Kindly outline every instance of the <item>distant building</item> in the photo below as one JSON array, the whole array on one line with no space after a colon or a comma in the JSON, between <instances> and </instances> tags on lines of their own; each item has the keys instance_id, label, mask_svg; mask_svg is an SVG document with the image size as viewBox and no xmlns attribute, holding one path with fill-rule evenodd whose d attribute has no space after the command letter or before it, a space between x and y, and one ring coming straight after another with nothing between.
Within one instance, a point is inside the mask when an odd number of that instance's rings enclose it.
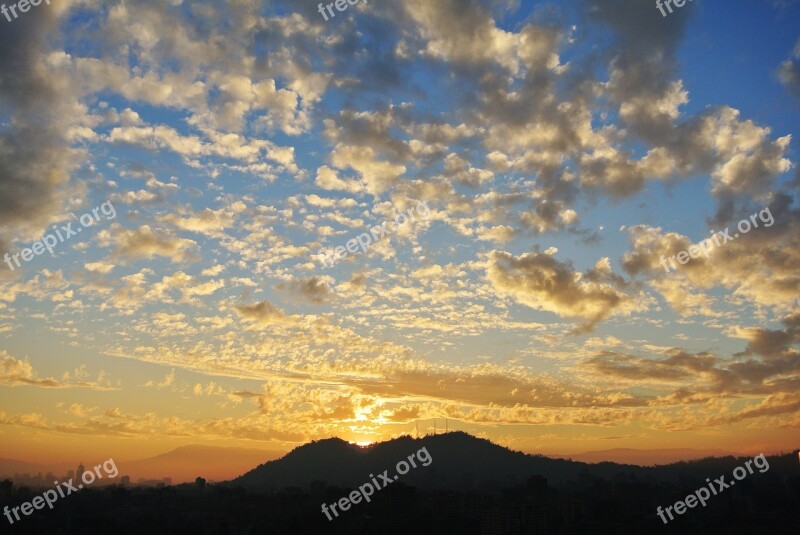
<instances>
[{"instance_id":1,"label":"distant building","mask_svg":"<svg viewBox=\"0 0 800 535\"><path fill-rule=\"evenodd\" d=\"M417 507L417 492L415 487L406 485L401 482L399 482L383 490L383 494L378 502L378 512L382 524L393 529L405 528L410 529L410 525Z\"/></svg>"},{"instance_id":2,"label":"distant building","mask_svg":"<svg viewBox=\"0 0 800 535\"><path fill-rule=\"evenodd\" d=\"M129 476L126 475L121 477L121 481L120 481L123 486L127 486L130 485L130 476Z\"/></svg>"},{"instance_id":3,"label":"distant building","mask_svg":"<svg viewBox=\"0 0 800 535\"><path fill-rule=\"evenodd\" d=\"M205 479L201 477L197 477L195 481L195 484L196 488L200 489L204 489L206 484L206 480Z\"/></svg>"},{"instance_id":4,"label":"distant building","mask_svg":"<svg viewBox=\"0 0 800 535\"><path fill-rule=\"evenodd\" d=\"M327 486L325 482L317 480L310 482L310 492L312 496L319 497L324 496Z\"/></svg>"},{"instance_id":5,"label":"distant building","mask_svg":"<svg viewBox=\"0 0 800 535\"><path fill-rule=\"evenodd\" d=\"M85 471L85 469L81 462L78 467L77 470L75 477L76 480L81 480L82 476Z\"/></svg>"},{"instance_id":6,"label":"distant building","mask_svg":"<svg viewBox=\"0 0 800 535\"><path fill-rule=\"evenodd\" d=\"M0 484L0 497L4 500L11 498L12 493L13 489L13 484L12 480L8 479L4 479Z\"/></svg>"},{"instance_id":7,"label":"distant building","mask_svg":"<svg viewBox=\"0 0 800 535\"><path fill-rule=\"evenodd\" d=\"M544 501L547 498L548 492L547 478L539 475L533 475L527 479L526 486L526 490L528 494L538 500Z\"/></svg>"}]
</instances>

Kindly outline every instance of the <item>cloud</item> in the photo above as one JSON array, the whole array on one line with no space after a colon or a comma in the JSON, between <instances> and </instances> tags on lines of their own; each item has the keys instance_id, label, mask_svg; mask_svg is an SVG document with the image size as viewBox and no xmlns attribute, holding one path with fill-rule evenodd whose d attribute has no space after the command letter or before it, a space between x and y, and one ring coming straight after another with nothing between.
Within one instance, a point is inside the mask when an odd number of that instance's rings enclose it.
<instances>
[{"instance_id":1,"label":"cloud","mask_svg":"<svg viewBox=\"0 0 800 535\"><path fill-rule=\"evenodd\" d=\"M34 369L28 362L15 359L3 351L3 358L0 362L0 384L7 386L32 385L49 388L59 388L64 386L54 379L35 379Z\"/></svg>"},{"instance_id":2,"label":"cloud","mask_svg":"<svg viewBox=\"0 0 800 535\"><path fill-rule=\"evenodd\" d=\"M666 348L660 352L664 355L657 358L646 358L618 352L604 351L582 362L580 368L602 377L623 381L631 385L654 384L671 385L676 388L672 394L659 398L656 404L677 404L688 402L706 401L716 398L750 396L794 396L800 379L797 368L800 363L800 352L794 346L800 345L800 314L796 313L783 319L785 330L774 330L759 328L734 328L735 335L749 341L746 350L726 359L707 352L693 354L677 348ZM741 413L757 416L746 408Z\"/></svg>"},{"instance_id":3,"label":"cloud","mask_svg":"<svg viewBox=\"0 0 800 535\"><path fill-rule=\"evenodd\" d=\"M216 382L211 381L204 386L198 382L193 388L193 394L196 396L202 396L223 395L225 391L222 386L215 383ZM233 394L236 395L235 391Z\"/></svg>"},{"instance_id":4,"label":"cloud","mask_svg":"<svg viewBox=\"0 0 800 535\"><path fill-rule=\"evenodd\" d=\"M197 244L193 240L178 238L164 230L152 228L148 225L143 225L137 229L127 230L116 228L110 231L104 231L98 238L102 244L114 244L113 256L131 259L150 259L156 256L160 256L168 258L172 261L180 262L190 257Z\"/></svg>"},{"instance_id":5,"label":"cloud","mask_svg":"<svg viewBox=\"0 0 800 535\"><path fill-rule=\"evenodd\" d=\"M421 0L410 0L404 3L406 14L414 20L425 43L423 51L425 55L457 65L477 67L498 63L513 73L519 68L516 53L520 43L518 35L497 28L488 10L478 2L461 3L456 0L444 0L435 3L425 2Z\"/></svg>"},{"instance_id":6,"label":"cloud","mask_svg":"<svg viewBox=\"0 0 800 535\"><path fill-rule=\"evenodd\" d=\"M685 31L686 24L693 11L690 7L678 10L666 21L653 5L635 0L589 0L585 4L592 19L605 24L613 30L616 40L606 52L611 58L611 79L609 83L610 95L621 106L620 111L624 119L647 138L661 130L668 129L675 116L674 105L664 107L668 94L673 93L672 100L684 100L673 80L677 65L675 54Z\"/></svg>"},{"instance_id":7,"label":"cloud","mask_svg":"<svg viewBox=\"0 0 800 535\"><path fill-rule=\"evenodd\" d=\"M798 40L793 51L792 56L783 62L779 67L777 73L781 84L791 93L800 99L800 40Z\"/></svg>"},{"instance_id":8,"label":"cloud","mask_svg":"<svg viewBox=\"0 0 800 535\"><path fill-rule=\"evenodd\" d=\"M787 328L783 330L774 330L762 328L747 328L740 332L744 338L748 340L748 347L745 354L756 354L761 355L767 358L787 356L792 353L790 346L800 344L800 313L796 313L785 318L781 321Z\"/></svg>"},{"instance_id":9,"label":"cloud","mask_svg":"<svg viewBox=\"0 0 800 535\"><path fill-rule=\"evenodd\" d=\"M569 262L561 262L548 254L533 252L516 257L510 253L496 250L489 254L487 274L489 280L497 291L535 309L553 312L559 316L583 319L585 329L592 330L596 324L614 314L630 312L635 306L635 299L624 291L624 283L611 275L605 264L599 262L595 269L583 275L576 273Z\"/></svg>"},{"instance_id":10,"label":"cloud","mask_svg":"<svg viewBox=\"0 0 800 535\"><path fill-rule=\"evenodd\" d=\"M279 289L294 293L302 299L316 305L321 305L331 301L335 298L336 294L331 288L330 285L333 279L326 277L313 276L313 277L306 279L293 280L287 283L279 283L276 287Z\"/></svg>"},{"instance_id":11,"label":"cloud","mask_svg":"<svg viewBox=\"0 0 800 535\"><path fill-rule=\"evenodd\" d=\"M406 167L402 165L396 165L381 159L370 146L360 147L338 144L331 153L331 163L338 169L352 169L359 173L368 193L377 196L384 192L397 182L406 171Z\"/></svg>"},{"instance_id":12,"label":"cloud","mask_svg":"<svg viewBox=\"0 0 800 535\"><path fill-rule=\"evenodd\" d=\"M238 314L243 318L249 321L254 322L260 325L268 325L281 324L286 322L290 319L283 312L266 300L253 305L238 305L234 307Z\"/></svg>"},{"instance_id":13,"label":"cloud","mask_svg":"<svg viewBox=\"0 0 800 535\"><path fill-rule=\"evenodd\" d=\"M323 165L317 170L316 181L317 186L324 190L334 190L343 191L351 193L359 193L365 189L360 181L343 179L339 178L335 170L327 166Z\"/></svg>"},{"instance_id":14,"label":"cloud","mask_svg":"<svg viewBox=\"0 0 800 535\"><path fill-rule=\"evenodd\" d=\"M102 262L91 262L84 264L86 270L94 273L98 273L102 275L106 275L110 273L114 269L115 265L110 263Z\"/></svg>"},{"instance_id":15,"label":"cloud","mask_svg":"<svg viewBox=\"0 0 800 535\"><path fill-rule=\"evenodd\" d=\"M175 371L173 368L160 382L156 382L152 380L145 383L144 387L152 387L156 388L161 389L173 386L175 379Z\"/></svg>"},{"instance_id":16,"label":"cloud","mask_svg":"<svg viewBox=\"0 0 800 535\"><path fill-rule=\"evenodd\" d=\"M711 232L728 232L732 239L738 232L737 225L740 220L747 220L752 227L751 214L759 226L725 244L725 238L718 238L719 246L712 239L710 256L702 255L673 270L669 258L707 239L701 235L696 243L684 235L645 225L636 225L626 229L631 238L632 249L623 255L622 266L629 275L642 277L650 281L651 286L660 292L671 306L680 312L702 313L711 316L715 315L711 288L723 288L748 302L785 314L795 309L799 303L800 275L797 270L800 254L797 244L797 236L800 231L800 210L793 209L793 198L787 194L776 193L766 208L750 203L745 207L746 211L731 213L725 222L710 221L708 237L712 238ZM771 213L775 223L767 228L761 216L768 220L766 209ZM661 259L662 255L670 273L665 272Z\"/></svg>"},{"instance_id":17,"label":"cloud","mask_svg":"<svg viewBox=\"0 0 800 535\"><path fill-rule=\"evenodd\" d=\"M675 349L670 356L659 360L640 358L626 354L611 352L603 352L581 363L582 367L589 369L599 374L640 384L644 382L659 382L685 386L693 384L705 374L710 374L710 379L715 379L716 366L723 361L709 354L702 354L692 355Z\"/></svg>"},{"instance_id":18,"label":"cloud","mask_svg":"<svg viewBox=\"0 0 800 535\"><path fill-rule=\"evenodd\" d=\"M112 388L99 382L66 380L60 381L53 378L40 379L29 362L17 359L0 349L0 386L35 386L43 388L88 388L96 390L111 390Z\"/></svg>"},{"instance_id":19,"label":"cloud","mask_svg":"<svg viewBox=\"0 0 800 535\"><path fill-rule=\"evenodd\" d=\"M299 425L294 425L295 431L286 431L272 426L265 417L249 416L238 418L210 418L199 421L195 419L185 419L172 416L166 417L159 417L152 413L140 414L122 413L117 407L98 415L71 422L60 422L49 420L39 413L33 413L14 416L0 410L0 425L12 425L75 435L115 437L144 438L160 436L202 439L217 439L221 438L267 442L288 442L297 443L308 439L308 433Z\"/></svg>"},{"instance_id":20,"label":"cloud","mask_svg":"<svg viewBox=\"0 0 800 535\"><path fill-rule=\"evenodd\" d=\"M41 232L41 228L61 214L65 189L69 182L70 173L80 161L80 152L70 149L72 140L69 129L82 121L82 109L76 102L74 89L64 80L48 74L48 66L43 64L43 58L48 52L48 37L56 31L61 9L38 9L5 26L0 39L0 97L6 117L0 129L0 226L4 227L0 237L0 246L12 238L19 238Z\"/></svg>"}]
</instances>

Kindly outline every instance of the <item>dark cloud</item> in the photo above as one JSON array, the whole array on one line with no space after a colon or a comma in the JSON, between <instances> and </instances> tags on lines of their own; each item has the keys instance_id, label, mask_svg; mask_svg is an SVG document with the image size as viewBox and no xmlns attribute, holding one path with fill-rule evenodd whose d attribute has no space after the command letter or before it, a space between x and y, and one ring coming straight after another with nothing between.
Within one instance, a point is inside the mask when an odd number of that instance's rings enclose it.
<instances>
[{"instance_id":1,"label":"dark cloud","mask_svg":"<svg viewBox=\"0 0 800 535\"><path fill-rule=\"evenodd\" d=\"M613 72L610 92L613 99L620 103L636 101L643 98L651 101L667 92L676 72L675 52L684 35L686 24L693 10L690 3L664 18L652 2L643 2L639 0L586 0L589 18L607 25L613 31L614 41L606 52L610 56ZM667 129L671 121L666 117L660 117L656 114L643 114L639 113L625 117L637 131L649 138L659 137L655 133Z\"/></svg>"},{"instance_id":2,"label":"dark cloud","mask_svg":"<svg viewBox=\"0 0 800 535\"><path fill-rule=\"evenodd\" d=\"M741 355L760 355L769 359L790 357L798 355L798 352L790 346L800 344L800 312L783 319L782 323L787 327L782 330L775 330L760 328L752 328L747 331L748 347Z\"/></svg>"},{"instance_id":3,"label":"dark cloud","mask_svg":"<svg viewBox=\"0 0 800 535\"><path fill-rule=\"evenodd\" d=\"M0 127L0 228L4 227L6 240L20 238L23 233L38 233L61 207L61 187L67 183L72 165L67 134L72 96L62 91L46 73L47 67L43 64L44 56L48 51L48 38L56 26L56 10L45 6L30 11L12 22L2 21L3 30L0 34L0 100L3 114L10 118Z\"/></svg>"},{"instance_id":4,"label":"dark cloud","mask_svg":"<svg viewBox=\"0 0 800 535\"><path fill-rule=\"evenodd\" d=\"M281 283L276 286L279 289L289 292L294 296L298 297L302 300L309 302L316 305L321 305L327 303L335 298L335 294L331 289L327 281L318 276L314 276L307 279L294 280L288 283Z\"/></svg>"},{"instance_id":5,"label":"dark cloud","mask_svg":"<svg viewBox=\"0 0 800 535\"><path fill-rule=\"evenodd\" d=\"M779 80L790 93L799 98L800 98L800 40L798 40L792 56L783 62L779 67L777 72Z\"/></svg>"},{"instance_id":6,"label":"dark cloud","mask_svg":"<svg viewBox=\"0 0 800 535\"><path fill-rule=\"evenodd\" d=\"M731 359L724 359L706 352L693 354L679 349L666 350L666 356L659 358L645 358L622 353L602 352L582 363L581 367L603 376L634 382L656 382L680 384L674 393L662 399L663 402L678 403L707 400L718 395L736 396L745 395L795 396L800 382L800 352L792 346L800 345L800 312L784 318L785 330L776 330L757 328L744 329L743 336L749 341L746 350L737 354ZM757 417L757 411L745 417ZM795 406L796 401L792 400L789 406Z\"/></svg>"},{"instance_id":7,"label":"dark cloud","mask_svg":"<svg viewBox=\"0 0 800 535\"><path fill-rule=\"evenodd\" d=\"M242 317L263 325L284 323L287 319L286 315L279 309L266 300L253 305L246 305L234 306L237 313Z\"/></svg>"}]
</instances>

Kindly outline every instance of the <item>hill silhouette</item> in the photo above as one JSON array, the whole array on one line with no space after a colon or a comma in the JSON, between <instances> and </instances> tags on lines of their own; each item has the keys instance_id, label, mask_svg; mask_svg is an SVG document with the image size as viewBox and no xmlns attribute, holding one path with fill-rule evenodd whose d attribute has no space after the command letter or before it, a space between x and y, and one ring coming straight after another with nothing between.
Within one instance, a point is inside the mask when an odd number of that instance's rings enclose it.
<instances>
[{"instance_id":1,"label":"hill silhouette","mask_svg":"<svg viewBox=\"0 0 800 535\"><path fill-rule=\"evenodd\" d=\"M339 486L350 487L363 483L369 474L381 473L387 469L393 474L397 462L405 459L422 448L426 448L432 459L430 466L413 469L401 479L405 483L425 488L444 488L460 484L465 480L506 482L516 479L520 473L534 472L553 478L576 476L587 465L563 460L538 457L514 451L462 432L453 432L416 439L406 436L365 447L358 446L336 438L317 441L298 447L282 458L262 465L232 481L233 485L255 490L279 489L294 486L305 488L316 480Z\"/></svg>"},{"instance_id":2,"label":"hill silhouette","mask_svg":"<svg viewBox=\"0 0 800 535\"><path fill-rule=\"evenodd\" d=\"M741 462L734 457L712 458L652 467L645 467L607 462L592 464L564 459L555 459L513 451L462 431L416 438L406 436L365 447L361 447L337 438L315 441L296 448L282 458L261 465L231 481L229 485L256 491L275 490L292 487L306 488L315 481L346 488L352 488L368 480L368 475L382 473L385 469L394 474L396 463L425 447L433 460L429 466L412 469L402 477L403 483L425 489L455 489L476 484L491 484L506 485L524 481L534 475L545 477L554 486L585 477L611 479L622 474L627 477L652 478L662 481L675 481L686 478L704 478L714 474L728 472ZM789 454L786 459L774 458L781 467L797 475L797 456Z\"/></svg>"},{"instance_id":3,"label":"hill silhouette","mask_svg":"<svg viewBox=\"0 0 800 535\"><path fill-rule=\"evenodd\" d=\"M549 455L555 458L561 458L590 463L613 462L643 466L663 465L683 461L701 459L711 457L724 457L734 455L731 451L715 449L670 448L650 449L616 448L560 455Z\"/></svg>"}]
</instances>

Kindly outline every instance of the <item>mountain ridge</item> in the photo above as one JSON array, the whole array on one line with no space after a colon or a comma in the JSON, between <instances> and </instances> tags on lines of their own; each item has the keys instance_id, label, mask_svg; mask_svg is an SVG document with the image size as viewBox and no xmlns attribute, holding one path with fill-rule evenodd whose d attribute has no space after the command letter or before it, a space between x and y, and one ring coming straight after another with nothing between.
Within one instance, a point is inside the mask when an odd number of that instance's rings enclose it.
<instances>
[{"instance_id":1,"label":"mountain ridge","mask_svg":"<svg viewBox=\"0 0 800 535\"><path fill-rule=\"evenodd\" d=\"M613 449L598 450L569 454L552 454L551 457L575 460L589 463L612 462L642 466L671 464L676 462L700 459L710 457L740 456L741 454L720 449L667 448L647 449L625 448L611 448Z\"/></svg>"},{"instance_id":2,"label":"mountain ridge","mask_svg":"<svg viewBox=\"0 0 800 535\"><path fill-rule=\"evenodd\" d=\"M419 465L398 478L406 484L430 489L465 488L476 485L502 485L523 483L533 476L545 477L554 487L587 477L609 479L624 477L675 480L685 477L704 478L714 474L729 472L745 458L730 456L678 462L666 465L646 467L612 462L589 463L515 451L463 432L458 431L419 438L404 436L363 447L335 438L313 441L296 448L281 458L261 464L238 477L221 484L230 487L238 487L254 491L272 491L284 488L308 488L316 482L351 489L370 480L372 476L388 470L390 476L395 473L396 464L425 447L432 460L429 466ZM782 469L797 472L797 452L768 458L780 463Z\"/></svg>"},{"instance_id":3,"label":"mountain ridge","mask_svg":"<svg viewBox=\"0 0 800 535\"><path fill-rule=\"evenodd\" d=\"M523 472L539 472L546 477L559 480L563 475L576 476L587 464L515 451L460 431L417 438L405 436L364 447L349 443L337 438L311 442L296 448L280 459L264 463L227 484L257 490L272 490L284 487L305 487L317 480L340 486L354 486L368 480L368 474L382 473L385 469L393 473L398 462L425 448L433 460L428 467L419 466L401 477L404 482L432 488L443 488L453 484L455 479L505 482Z\"/></svg>"}]
</instances>

